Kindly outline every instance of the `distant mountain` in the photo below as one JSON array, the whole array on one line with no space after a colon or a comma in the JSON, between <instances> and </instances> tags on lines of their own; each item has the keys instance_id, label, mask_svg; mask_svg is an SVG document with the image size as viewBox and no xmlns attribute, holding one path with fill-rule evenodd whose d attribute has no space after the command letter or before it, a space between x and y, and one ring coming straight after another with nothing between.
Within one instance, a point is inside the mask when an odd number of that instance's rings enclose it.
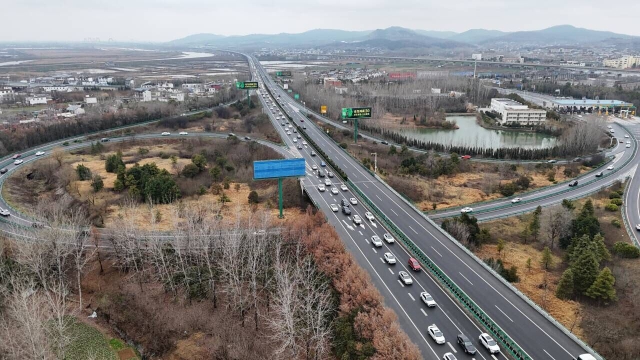
<instances>
[{"instance_id":1,"label":"distant mountain","mask_svg":"<svg viewBox=\"0 0 640 360\"><path fill-rule=\"evenodd\" d=\"M626 39L635 38L633 36L604 31L591 30L582 28L578 28L570 25L561 25L535 31L523 31L515 32L485 40L484 42L501 42L524 43L529 43L550 44L552 43L561 44L596 42L614 38L621 39Z\"/></svg>"},{"instance_id":2,"label":"distant mountain","mask_svg":"<svg viewBox=\"0 0 640 360\"><path fill-rule=\"evenodd\" d=\"M449 39L456 35L458 35L458 33L451 31L439 31L425 30L413 29L415 30L412 30L421 35L427 36L435 38L445 39Z\"/></svg>"},{"instance_id":3,"label":"distant mountain","mask_svg":"<svg viewBox=\"0 0 640 360\"><path fill-rule=\"evenodd\" d=\"M400 27L392 27L384 29L379 29L372 31L361 39L350 42L333 43L325 45L326 48L351 48L358 47L362 48L367 47L375 47L389 50L410 49L439 48L447 48L468 47L469 45L445 39L431 37L422 35L415 31Z\"/></svg>"},{"instance_id":4,"label":"distant mountain","mask_svg":"<svg viewBox=\"0 0 640 360\"><path fill-rule=\"evenodd\" d=\"M476 29L471 29L464 32L456 34L447 39L463 42L470 43L478 43L501 36L508 34L508 33L496 30Z\"/></svg>"},{"instance_id":5,"label":"distant mountain","mask_svg":"<svg viewBox=\"0 0 640 360\"><path fill-rule=\"evenodd\" d=\"M223 36L212 34L200 34L192 35L179 39L168 42L167 45L201 45L224 46L259 46L272 45L295 46L311 46L343 41L352 41L361 39L372 31L351 31L328 29L317 29L295 34L288 33L272 34L255 34L240 36Z\"/></svg>"},{"instance_id":6,"label":"distant mountain","mask_svg":"<svg viewBox=\"0 0 640 360\"><path fill-rule=\"evenodd\" d=\"M173 40L168 42L168 44L177 45L183 45L204 44L214 42L223 38L225 38L225 36L213 34L203 33L199 33L201 34L196 34L190 35L180 39Z\"/></svg>"}]
</instances>

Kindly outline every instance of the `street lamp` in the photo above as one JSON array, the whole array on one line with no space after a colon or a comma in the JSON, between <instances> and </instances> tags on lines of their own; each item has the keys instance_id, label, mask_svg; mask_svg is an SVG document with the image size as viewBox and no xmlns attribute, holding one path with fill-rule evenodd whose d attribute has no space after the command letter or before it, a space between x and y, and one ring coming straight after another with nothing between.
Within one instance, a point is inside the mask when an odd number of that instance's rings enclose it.
<instances>
[{"instance_id":1,"label":"street lamp","mask_svg":"<svg viewBox=\"0 0 640 360\"><path fill-rule=\"evenodd\" d=\"M377 153L372 153L370 154L374 156L374 173L377 173Z\"/></svg>"}]
</instances>

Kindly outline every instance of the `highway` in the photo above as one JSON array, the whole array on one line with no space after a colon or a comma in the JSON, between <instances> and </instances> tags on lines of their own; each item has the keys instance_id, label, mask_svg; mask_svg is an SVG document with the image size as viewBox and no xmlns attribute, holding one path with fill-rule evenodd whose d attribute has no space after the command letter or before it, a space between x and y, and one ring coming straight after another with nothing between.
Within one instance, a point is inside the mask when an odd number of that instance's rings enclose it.
<instances>
[{"instance_id":1,"label":"highway","mask_svg":"<svg viewBox=\"0 0 640 360\"><path fill-rule=\"evenodd\" d=\"M287 96L285 92L271 81L265 70L261 66L257 65L263 83L267 85L272 93L280 95L282 106L297 125L307 127L307 135L346 173L349 178L380 210L389 219L429 256L430 260L443 270L459 287L533 359L569 359L586 351L577 339L547 318L543 313L492 272L478 259L445 233L435 224L388 187L377 177L370 174L359 164L309 121L302 122L306 118L301 113L304 109ZM408 319L402 319L402 312L387 301L401 318L403 328L415 342L415 331L423 335L430 320L417 322L408 314ZM399 306L406 311L416 305L411 298L398 295L393 288L389 288ZM345 216L334 214L337 218L344 220L341 235L349 232L354 242L366 237L365 233L361 234L352 232L346 225L350 223ZM463 310L445 309L453 323L463 321L466 316ZM375 283L387 300L389 295L381 291L390 285ZM480 331L466 333L472 338L476 339ZM323 193L323 199L332 198L331 194ZM252 57L252 64L258 64ZM412 326L408 326L407 322L412 322ZM378 258L379 265L384 265ZM313 180L305 179L306 183ZM307 192L313 195L313 190Z\"/></svg>"}]
</instances>

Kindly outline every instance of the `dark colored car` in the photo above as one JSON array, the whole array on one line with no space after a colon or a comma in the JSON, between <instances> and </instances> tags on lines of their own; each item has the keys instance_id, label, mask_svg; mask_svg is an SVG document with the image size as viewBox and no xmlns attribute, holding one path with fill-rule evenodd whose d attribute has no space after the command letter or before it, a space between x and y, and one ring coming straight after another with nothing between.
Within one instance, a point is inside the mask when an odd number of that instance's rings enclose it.
<instances>
[{"instance_id":1,"label":"dark colored car","mask_svg":"<svg viewBox=\"0 0 640 360\"><path fill-rule=\"evenodd\" d=\"M457 337L457 341L459 345L463 348L464 352L468 354L473 355L477 352L477 350L473 344L467 336L463 334L458 334Z\"/></svg>"},{"instance_id":2,"label":"dark colored car","mask_svg":"<svg viewBox=\"0 0 640 360\"><path fill-rule=\"evenodd\" d=\"M325 176L325 174L323 170L321 169L318 170L318 175L320 178L324 178Z\"/></svg>"},{"instance_id":3,"label":"dark colored car","mask_svg":"<svg viewBox=\"0 0 640 360\"><path fill-rule=\"evenodd\" d=\"M420 271L421 269L421 267L419 263L415 258L411 257L408 261L408 265L412 270L416 271Z\"/></svg>"},{"instance_id":4,"label":"dark colored car","mask_svg":"<svg viewBox=\"0 0 640 360\"><path fill-rule=\"evenodd\" d=\"M13 159L17 159L21 157L23 155L21 154L16 154L11 158Z\"/></svg>"},{"instance_id":5,"label":"dark colored car","mask_svg":"<svg viewBox=\"0 0 640 360\"><path fill-rule=\"evenodd\" d=\"M3 174L7 173L8 169L7 168L3 168L1 169L0 170L0 174Z\"/></svg>"},{"instance_id":6,"label":"dark colored car","mask_svg":"<svg viewBox=\"0 0 640 360\"><path fill-rule=\"evenodd\" d=\"M568 186L570 187L574 187L578 185L578 180L576 180L570 183L569 184Z\"/></svg>"},{"instance_id":7,"label":"dark colored car","mask_svg":"<svg viewBox=\"0 0 640 360\"><path fill-rule=\"evenodd\" d=\"M386 141L381 141L381 144L387 145L390 144Z\"/></svg>"},{"instance_id":8,"label":"dark colored car","mask_svg":"<svg viewBox=\"0 0 640 360\"><path fill-rule=\"evenodd\" d=\"M343 198L341 201L341 206L345 207L349 207L350 205L348 200Z\"/></svg>"},{"instance_id":9,"label":"dark colored car","mask_svg":"<svg viewBox=\"0 0 640 360\"><path fill-rule=\"evenodd\" d=\"M347 206L343 206L342 209L343 214L347 215L351 215L351 211L349 207Z\"/></svg>"},{"instance_id":10,"label":"dark colored car","mask_svg":"<svg viewBox=\"0 0 640 360\"><path fill-rule=\"evenodd\" d=\"M594 176L597 177L602 177L603 176L603 172L602 171L598 173Z\"/></svg>"}]
</instances>

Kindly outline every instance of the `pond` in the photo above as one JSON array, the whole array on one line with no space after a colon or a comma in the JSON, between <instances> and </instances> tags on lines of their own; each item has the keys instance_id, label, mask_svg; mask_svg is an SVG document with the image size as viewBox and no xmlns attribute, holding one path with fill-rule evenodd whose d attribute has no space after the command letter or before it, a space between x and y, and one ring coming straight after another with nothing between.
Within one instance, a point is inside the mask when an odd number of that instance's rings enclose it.
<instances>
[{"instance_id":1,"label":"pond","mask_svg":"<svg viewBox=\"0 0 640 360\"><path fill-rule=\"evenodd\" d=\"M486 148L512 148L516 147L534 149L552 147L556 145L559 140L555 137L550 135L530 132L486 129L477 124L475 116L448 116L446 120L454 120L460 129L455 130L433 129L425 129L421 128L411 129L401 129L396 131L404 135L421 141L437 143L446 145L479 147Z\"/></svg>"}]
</instances>

